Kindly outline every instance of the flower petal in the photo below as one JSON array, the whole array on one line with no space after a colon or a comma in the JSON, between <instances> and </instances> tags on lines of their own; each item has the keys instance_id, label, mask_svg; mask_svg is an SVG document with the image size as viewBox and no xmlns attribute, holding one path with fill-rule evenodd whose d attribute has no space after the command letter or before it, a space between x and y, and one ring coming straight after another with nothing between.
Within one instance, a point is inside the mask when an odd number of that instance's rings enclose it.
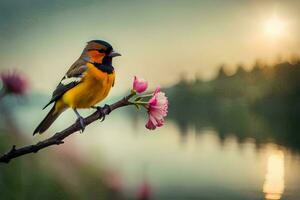
<instances>
[{"instance_id":1,"label":"flower petal","mask_svg":"<svg viewBox=\"0 0 300 200\"><path fill-rule=\"evenodd\" d=\"M160 87L157 87L155 91L149 101L147 106L148 112L148 121L146 125L146 128L153 130L154 129L157 127L160 127L164 125L164 117L168 116L167 115L168 109L168 100L165 94L166 93L164 93L160 91Z\"/></svg>"}]
</instances>

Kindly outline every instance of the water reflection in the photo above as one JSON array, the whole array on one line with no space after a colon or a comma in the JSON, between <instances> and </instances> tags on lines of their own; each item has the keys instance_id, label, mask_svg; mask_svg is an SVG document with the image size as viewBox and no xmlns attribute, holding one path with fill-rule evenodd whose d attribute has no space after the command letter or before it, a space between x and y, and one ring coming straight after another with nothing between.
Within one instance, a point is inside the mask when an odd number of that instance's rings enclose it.
<instances>
[{"instance_id":1,"label":"water reflection","mask_svg":"<svg viewBox=\"0 0 300 200\"><path fill-rule=\"evenodd\" d=\"M290 135L275 135L275 141L271 136L272 130L259 128L264 126L252 126L251 116L244 121L251 124L241 128L235 128L235 123L221 124L221 121L202 125L200 118L189 119L184 131L180 120L168 119L166 126L154 132L145 129L145 120L142 116L131 115L125 110L119 110L112 114L104 123L94 123L87 128L87 134L75 134L67 140L65 145L54 149L63 150L72 142L72 149L76 149L79 157L91 166L108 171L113 171L117 179L108 176L110 182L106 183L112 191L122 190L127 199L134 199L139 192L142 180L147 176L147 182L151 187L151 194L154 199L198 199L213 200L217 199L232 200L256 200L260 199L273 200L279 199L290 200L300 199L300 173L300 160L297 151L290 151L288 146L280 147L275 143L283 137L289 137ZM29 112L41 113L39 108L35 108L29 111L19 109L18 111L23 123L28 125L25 132L30 132L35 126L34 120L23 116ZM74 114L70 112L70 117L67 112L51 129L59 130L67 124L74 121ZM42 152L34 156L43 159L53 160L45 156L47 152ZM86 179L91 183L96 181L92 179ZM117 180L122 180L121 188L118 182ZM274 141L266 144L269 139ZM64 161L59 164L65 165ZM105 178L107 173L103 173ZM64 154L64 158L68 156Z\"/></svg>"},{"instance_id":2,"label":"water reflection","mask_svg":"<svg viewBox=\"0 0 300 200\"><path fill-rule=\"evenodd\" d=\"M263 191L265 194L265 199L268 200L279 200L281 197L283 193L284 189L284 155L283 151L278 150L278 151L273 153L269 155L268 159L266 176L265 177L265 181L263 187Z\"/></svg>"},{"instance_id":3,"label":"water reflection","mask_svg":"<svg viewBox=\"0 0 300 200\"><path fill-rule=\"evenodd\" d=\"M219 133L214 128L198 129L190 125L186 130L184 138L176 123L168 121L165 127L155 132L150 132L144 129L144 120L141 118L135 121L134 126L126 126L134 119L126 118L122 115L114 114L114 121L122 121L122 127L113 127L113 121L108 121L100 127L90 130L89 136L84 145L82 137L78 143L86 148L98 149L102 154L102 159L108 167L112 167L121 173L124 181L127 183L126 188L126 194L136 193L138 187L143 176L140 169L147 164L147 175L149 183L153 187L155 199L224 199L237 200L241 199L245 200L262 199L262 195L268 200L280 199L284 191L284 182L291 182L300 183L296 175L285 181L284 167L289 166L300 170L300 162L288 163L284 163L285 156L294 159L294 154L279 146L273 143L263 144L257 145L255 139L249 139L242 141L234 134L228 134L223 138L219 137ZM286 198L286 193L284 199L294 199L300 196L297 192L288 193L291 198ZM111 129L109 134L98 134L107 129Z\"/></svg>"}]
</instances>

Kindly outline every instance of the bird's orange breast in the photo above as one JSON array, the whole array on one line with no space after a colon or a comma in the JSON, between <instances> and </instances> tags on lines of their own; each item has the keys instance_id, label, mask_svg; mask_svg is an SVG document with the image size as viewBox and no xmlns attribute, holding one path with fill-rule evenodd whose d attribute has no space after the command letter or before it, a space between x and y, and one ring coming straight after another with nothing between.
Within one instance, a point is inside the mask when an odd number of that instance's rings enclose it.
<instances>
[{"instance_id":1,"label":"bird's orange breast","mask_svg":"<svg viewBox=\"0 0 300 200\"><path fill-rule=\"evenodd\" d=\"M98 69L92 64L88 63L87 65L88 69L85 73L82 81L76 86L65 93L62 97L62 101L67 105L72 108L89 108L93 106L103 100L108 94L113 84L115 77L115 72L109 74Z\"/></svg>"}]
</instances>

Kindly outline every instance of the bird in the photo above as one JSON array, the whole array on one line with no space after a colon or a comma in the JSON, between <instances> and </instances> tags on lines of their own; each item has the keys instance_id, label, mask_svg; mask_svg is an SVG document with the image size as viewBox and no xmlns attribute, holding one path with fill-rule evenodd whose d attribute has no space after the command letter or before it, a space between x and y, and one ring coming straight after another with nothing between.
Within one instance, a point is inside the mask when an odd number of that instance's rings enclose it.
<instances>
[{"instance_id":1,"label":"bird","mask_svg":"<svg viewBox=\"0 0 300 200\"><path fill-rule=\"evenodd\" d=\"M101 107L95 105L106 98L110 90L114 86L115 80L115 71L112 65L112 60L114 57L121 56L121 54L114 51L113 47L108 42L101 40L92 40L87 43L80 56L71 66L61 80L52 94L52 97L48 104L45 105L43 110L51 104L53 104L52 108L46 116L40 123L34 131L33 135L38 133L40 134L44 133L63 112L69 108L73 109L81 126L81 132L85 130L84 118L79 114L78 109L93 108L102 111ZM106 103L104 107L109 107ZM105 116L102 112L103 120Z\"/></svg>"}]
</instances>

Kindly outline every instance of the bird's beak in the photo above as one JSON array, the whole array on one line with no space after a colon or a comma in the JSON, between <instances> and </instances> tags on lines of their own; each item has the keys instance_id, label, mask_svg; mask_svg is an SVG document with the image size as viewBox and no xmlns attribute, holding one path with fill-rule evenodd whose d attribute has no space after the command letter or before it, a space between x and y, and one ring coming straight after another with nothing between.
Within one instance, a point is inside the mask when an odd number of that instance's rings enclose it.
<instances>
[{"instance_id":1,"label":"bird's beak","mask_svg":"<svg viewBox=\"0 0 300 200\"><path fill-rule=\"evenodd\" d=\"M117 52L113 51L107 56L112 57L122 56L121 55L121 54Z\"/></svg>"}]
</instances>

